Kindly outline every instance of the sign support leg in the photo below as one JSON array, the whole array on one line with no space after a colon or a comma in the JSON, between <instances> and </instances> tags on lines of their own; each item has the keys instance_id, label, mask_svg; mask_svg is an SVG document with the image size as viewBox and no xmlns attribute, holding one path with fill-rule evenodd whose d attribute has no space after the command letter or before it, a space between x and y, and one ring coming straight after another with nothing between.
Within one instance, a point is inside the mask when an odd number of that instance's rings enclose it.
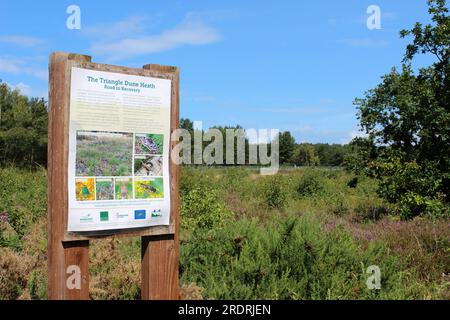
<instances>
[{"instance_id":1,"label":"sign support leg","mask_svg":"<svg viewBox=\"0 0 450 320\"><path fill-rule=\"evenodd\" d=\"M67 190L68 146L68 141L70 74L71 61L90 61L92 57L80 55L56 52L50 56L49 77L49 130L48 153L48 256L48 299L56 300L75 299L89 299L88 253L89 241L63 242L67 226L68 195Z\"/></svg>"}]
</instances>

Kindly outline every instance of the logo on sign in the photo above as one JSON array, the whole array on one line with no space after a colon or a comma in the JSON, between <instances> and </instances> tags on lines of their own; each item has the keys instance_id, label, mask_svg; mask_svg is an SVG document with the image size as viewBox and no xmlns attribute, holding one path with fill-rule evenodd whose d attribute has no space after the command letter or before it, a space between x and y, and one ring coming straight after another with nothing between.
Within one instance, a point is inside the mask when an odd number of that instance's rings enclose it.
<instances>
[{"instance_id":1,"label":"logo on sign","mask_svg":"<svg viewBox=\"0 0 450 320\"><path fill-rule=\"evenodd\" d=\"M156 209L152 211L151 216L152 217L162 217L161 209Z\"/></svg>"},{"instance_id":2,"label":"logo on sign","mask_svg":"<svg viewBox=\"0 0 450 320\"><path fill-rule=\"evenodd\" d=\"M116 218L119 219L123 219L128 218L129 214L127 213L121 213L117 212L116 214Z\"/></svg>"},{"instance_id":3,"label":"logo on sign","mask_svg":"<svg viewBox=\"0 0 450 320\"><path fill-rule=\"evenodd\" d=\"M145 219L146 215L146 211L144 210L135 210L134 215L134 219L137 220L141 219Z\"/></svg>"},{"instance_id":4,"label":"logo on sign","mask_svg":"<svg viewBox=\"0 0 450 320\"><path fill-rule=\"evenodd\" d=\"M93 222L93 218L91 214L89 213L90 214L86 214L80 217L80 223Z\"/></svg>"},{"instance_id":5,"label":"logo on sign","mask_svg":"<svg viewBox=\"0 0 450 320\"><path fill-rule=\"evenodd\" d=\"M100 213L100 221L108 221L108 211L103 211L101 212Z\"/></svg>"}]
</instances>

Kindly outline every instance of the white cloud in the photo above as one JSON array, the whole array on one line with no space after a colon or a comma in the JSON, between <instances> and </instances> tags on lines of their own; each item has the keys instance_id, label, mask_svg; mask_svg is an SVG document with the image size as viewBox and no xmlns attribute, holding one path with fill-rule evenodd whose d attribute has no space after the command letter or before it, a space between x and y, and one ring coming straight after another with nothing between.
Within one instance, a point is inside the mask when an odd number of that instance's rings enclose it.
<instances>
[{"instance_id":1,"label":"white cloud","mask_svg":"<svg viewBox=\"0 0 450 320\"><path fill-rule=\"evenodd\" d=\"M8 35L6 36L0 36L0 43L6 43L15 45L23 47L34 47L38 45L44 44L44 40L35 37L23 36L12 35Z\"/></svg>"},{"instance_id":2,"label":"white cloud","mask_svg":"<svg viewBox=\"0 0 450 320\"><path fill-rule=\"evenodd\" d=\"M106 24L102 24L94 26L87 27L81 28L81 34L88 37L97 38L110 39L119 38L122 36L129 34L137 34L144 30L143 23L146 19L143 17L136 16L132 16L125 19L108 25Z\"/></svg>"},{"instance_id":3,"label":"white cloud","mask_svg":"<svg viewBox=\"0 0 450 320\"><path fill-rule=\"evenodd\" d=\"M28 85L23 83L24 82L21 82L14 86L13 87L13 88L18 89L22 94L26 95L30 95L32 91L31 88L32 87Z\"/></svg>"},{"instance_id":4,"label":"white cloud","mask_svg":"<svg viewBox=\"0 0 450 320\"><path fill-rule=\"evenodd\" d=\"M90 50L92 54L106 57L109 61L115 61L139 55L157 53L173 49L185 45L203 45L219 41L222 37L215 29L188 14L186 18L179 24L173 28L166 30L159 34L128 37L114 41L103 41L92 43ZM133 28L138 27L140 21L134 21L135 24L129 22L129 26ZM114 28L120 22L113 25Z\"/></svg>"},{"instance_id":5,"label":"white cloud","mask_svg":"<svg viewBox=\"0 0 450 320\"><path fill-rule=\"evenodd\" d=\"M301 133L305 133L314 131L314 130L313 126L306 124L302 126L297 128L295 131Z\"/></svg>"},{"instance_id":6,"label":"white cloud","mask_svg":"<svg viewBox=\"0 0 450 320\"><path fill-rule=\"evenodd\" d=\"M48 78L48 73L47 69L44 69L31 64L26 59L12 58L0 57L0 72L8 73L13 74L27 74L40 79L45 80Z\"/></svg>"},{"instance_id":7,"label":"white cloud","mask_svg":"<svg viewBox=\"0 0 450 320\"><path fill-rule=\"evenodd\" d=\"M347 137L346 137L340 140L342 144L346 144L348 143L352 140L357 137L367 137L367 135L365 132L361 131L358 129L354 129L349 132L348 131Z\"/></svg>"},{"instance_id":8,"label":"white cloud","mask_svg":"<svg viewBox=\"0 0 450 320\"><path fill-rule=\"evenodd\" d=\"M6 83L11 89L15 90L19 90L22 94L27 96L30 97L47 98L48 94L48 92L44 90L36 90L29 85L25 84L26 83L20 82L16 85L7 82L3 82Z\"/></svg>"}]
</instances>

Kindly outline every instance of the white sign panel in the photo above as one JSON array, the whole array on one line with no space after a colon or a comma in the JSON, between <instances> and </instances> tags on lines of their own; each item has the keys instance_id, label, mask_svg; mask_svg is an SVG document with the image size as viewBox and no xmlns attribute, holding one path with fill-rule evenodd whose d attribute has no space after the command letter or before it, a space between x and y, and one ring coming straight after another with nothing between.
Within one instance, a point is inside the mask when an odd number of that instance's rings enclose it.
<instances>
[{"instance_id":1,"label":"white sign panel","mask_svg":"<svg viewBox=\"0 0 450 320\"><path fill-rule=\"evenodd\" d=\"M68 186L69 197L68 231L94 231L143 227L169 224L170 212L169 152L170 132L171 80L84 69L73 67L71 75L69 141Z\"/></svg>"}]
</instances>

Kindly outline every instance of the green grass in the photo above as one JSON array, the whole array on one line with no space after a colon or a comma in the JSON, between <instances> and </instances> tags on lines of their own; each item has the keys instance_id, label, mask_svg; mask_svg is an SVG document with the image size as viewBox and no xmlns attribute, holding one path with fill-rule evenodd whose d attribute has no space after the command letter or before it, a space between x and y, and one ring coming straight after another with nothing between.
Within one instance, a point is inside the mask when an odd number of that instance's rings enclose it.
<instances>
[{"instance_id":1,"label":"green grass","mask_svg":"<svg viewBox=\"0 0 450 320\"><path fill-rule=\"evenodd\" d=\"M210 169L181 167L180 189L181 197L180 270L183 297L202 297L207 299L450 299L448 278L450 257L449 246L448 220L433 220L423 217L410 221L399 221L396 210L376 196L376 181L362 177L355 177L339 169L315 168L283 169L275 176L260 176L257 170L245 168ZM46 172L42 170L32 172L11 168L0 169L0 213L7 213L7 222L0 222L0 299L42 299L46 297ZM91 297L97 299L135 299L139 297L140 243L138 238L93 241L90 250L90 265ZM369 265L378 265L381 271L381 290L368 290L366 283L368 276L366 270Z\"/></svg>"}]
</instances>

